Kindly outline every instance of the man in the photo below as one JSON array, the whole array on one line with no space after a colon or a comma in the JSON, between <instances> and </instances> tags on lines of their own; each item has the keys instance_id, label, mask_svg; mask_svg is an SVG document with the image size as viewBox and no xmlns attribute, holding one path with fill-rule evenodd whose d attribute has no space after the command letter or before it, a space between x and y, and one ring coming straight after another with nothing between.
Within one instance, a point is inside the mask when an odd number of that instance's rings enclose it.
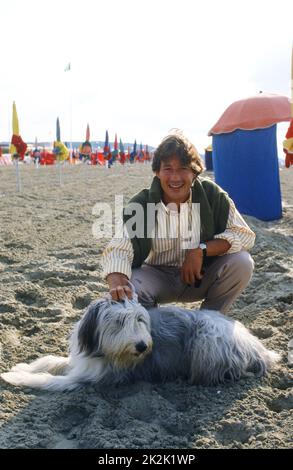
<instances>
[{"instance_id":1,"label":"man","mask_svg":"<svg viewBox=\"0 0 293 470\"><path fill-rule=\"evenodd\" d=\"M133 197L124 211L124 236L120 239L113 239L105 249L102 259L104 274L109 285L110 294L114 300L122 300L126 296L133 297L129 279L134 286L140 302L148 309L158 304L173 302L190 302L202 300L201 308L216 310L227 312L233 302L249 283L253 270L254 262L247 251L253 246L255 238L254 234L236 209L234 203L222 189L210 180L199 178L199 174L203 171L203 165L196 149L182 134L176 133L166 137L155 151L152 166L155 175L150 189L145 189ZM134 202L142 207L142 216L135 228L143 227L143 233L132 235L131 216L131 206ZM154 205L156 209L154 221L151 220L149 207Z\"/></svg>"}]
</instances>

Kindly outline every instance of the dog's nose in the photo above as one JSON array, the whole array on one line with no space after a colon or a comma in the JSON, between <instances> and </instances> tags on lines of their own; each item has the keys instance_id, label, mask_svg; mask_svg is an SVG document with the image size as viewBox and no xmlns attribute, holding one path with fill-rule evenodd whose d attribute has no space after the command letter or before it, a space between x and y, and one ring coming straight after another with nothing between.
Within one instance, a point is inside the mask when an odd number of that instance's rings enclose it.
<instances>
[{"instance_id":1,"label":"dog's nose","mask_svg":"<svg viewBox=\"0 0 293 470\"><path fill-rule=\"evenodd\" d=\"M135 345L136 350L140 353L143 353L147 348L147 346L145 342L141 341Z\"/></svg>"}]
</instances>

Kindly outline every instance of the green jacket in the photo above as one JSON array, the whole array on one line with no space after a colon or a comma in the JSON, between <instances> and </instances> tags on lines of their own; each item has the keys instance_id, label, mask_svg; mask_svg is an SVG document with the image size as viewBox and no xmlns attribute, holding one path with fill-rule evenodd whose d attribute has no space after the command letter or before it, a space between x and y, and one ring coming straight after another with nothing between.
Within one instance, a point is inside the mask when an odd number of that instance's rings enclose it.
<instances>
[{"instance_id":1,"label":"green jacket","mask_svg":"<svg viewBox=\"0 0 293 470\"><path fill-rule=\"evenodd\" d=\"M192 203L200 203L200 211L201 227L200 238L201 242L206 242L213 239L215 235L223 232L226 228L230 207L227 193L216 184L210 180L200 178L196 178L192 187ZM139 224L144 224L144 233L142 237L132 237L131 240L134 252L132 268L136 268L141 266L150 253L152 242L152 238L147 235L147 212L146 208L148 203L159 203L162 199L162 190L159 178L155 176L149 189L144 189L131 198L130 203L140 203L143 209L143 220L137 219ZM125 214L127 206L123 213L123 222L126 223L134 214ZM211 257L205 259L207 265L212 261Z\"/></svg>"}]
</instances>

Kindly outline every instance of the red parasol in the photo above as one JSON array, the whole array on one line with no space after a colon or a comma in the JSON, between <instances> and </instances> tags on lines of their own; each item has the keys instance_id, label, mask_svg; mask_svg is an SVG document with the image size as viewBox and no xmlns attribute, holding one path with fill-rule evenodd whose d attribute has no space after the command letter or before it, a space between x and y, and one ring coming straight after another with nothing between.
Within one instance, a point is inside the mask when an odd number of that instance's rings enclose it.
<instances>
[{"instance_id":1,"label":"red parasol","mask_svg":"<svg viewBox=\"0 0 293 470\"><path fill-rule=\"evenodd\" d=\"M237 129L248 130L261 129L269 127L279 122L287 121L291 121L291 105L288 97L279 95L260 93L261 94L234 102L229 106L209 132L208 135L227 133L233 132Z\"/></svg>"}]
</instances>

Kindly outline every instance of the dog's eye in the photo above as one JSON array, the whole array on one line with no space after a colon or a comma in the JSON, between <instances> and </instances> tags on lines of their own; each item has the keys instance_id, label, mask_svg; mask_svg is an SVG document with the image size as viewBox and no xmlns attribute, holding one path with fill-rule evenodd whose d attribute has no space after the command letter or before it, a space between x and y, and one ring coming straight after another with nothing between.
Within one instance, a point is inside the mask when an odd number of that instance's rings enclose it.
<instances>
[{"instance_id":1,"label":"dog's eye","mask_svg":"<svg viewBox=\"0 0 293 470\"><path fill-rule=\"evenodd\" d=\"M144 322L146 321L142 318L138 318L138 322L146 323Z\"/></svg>"}]
</instances>

